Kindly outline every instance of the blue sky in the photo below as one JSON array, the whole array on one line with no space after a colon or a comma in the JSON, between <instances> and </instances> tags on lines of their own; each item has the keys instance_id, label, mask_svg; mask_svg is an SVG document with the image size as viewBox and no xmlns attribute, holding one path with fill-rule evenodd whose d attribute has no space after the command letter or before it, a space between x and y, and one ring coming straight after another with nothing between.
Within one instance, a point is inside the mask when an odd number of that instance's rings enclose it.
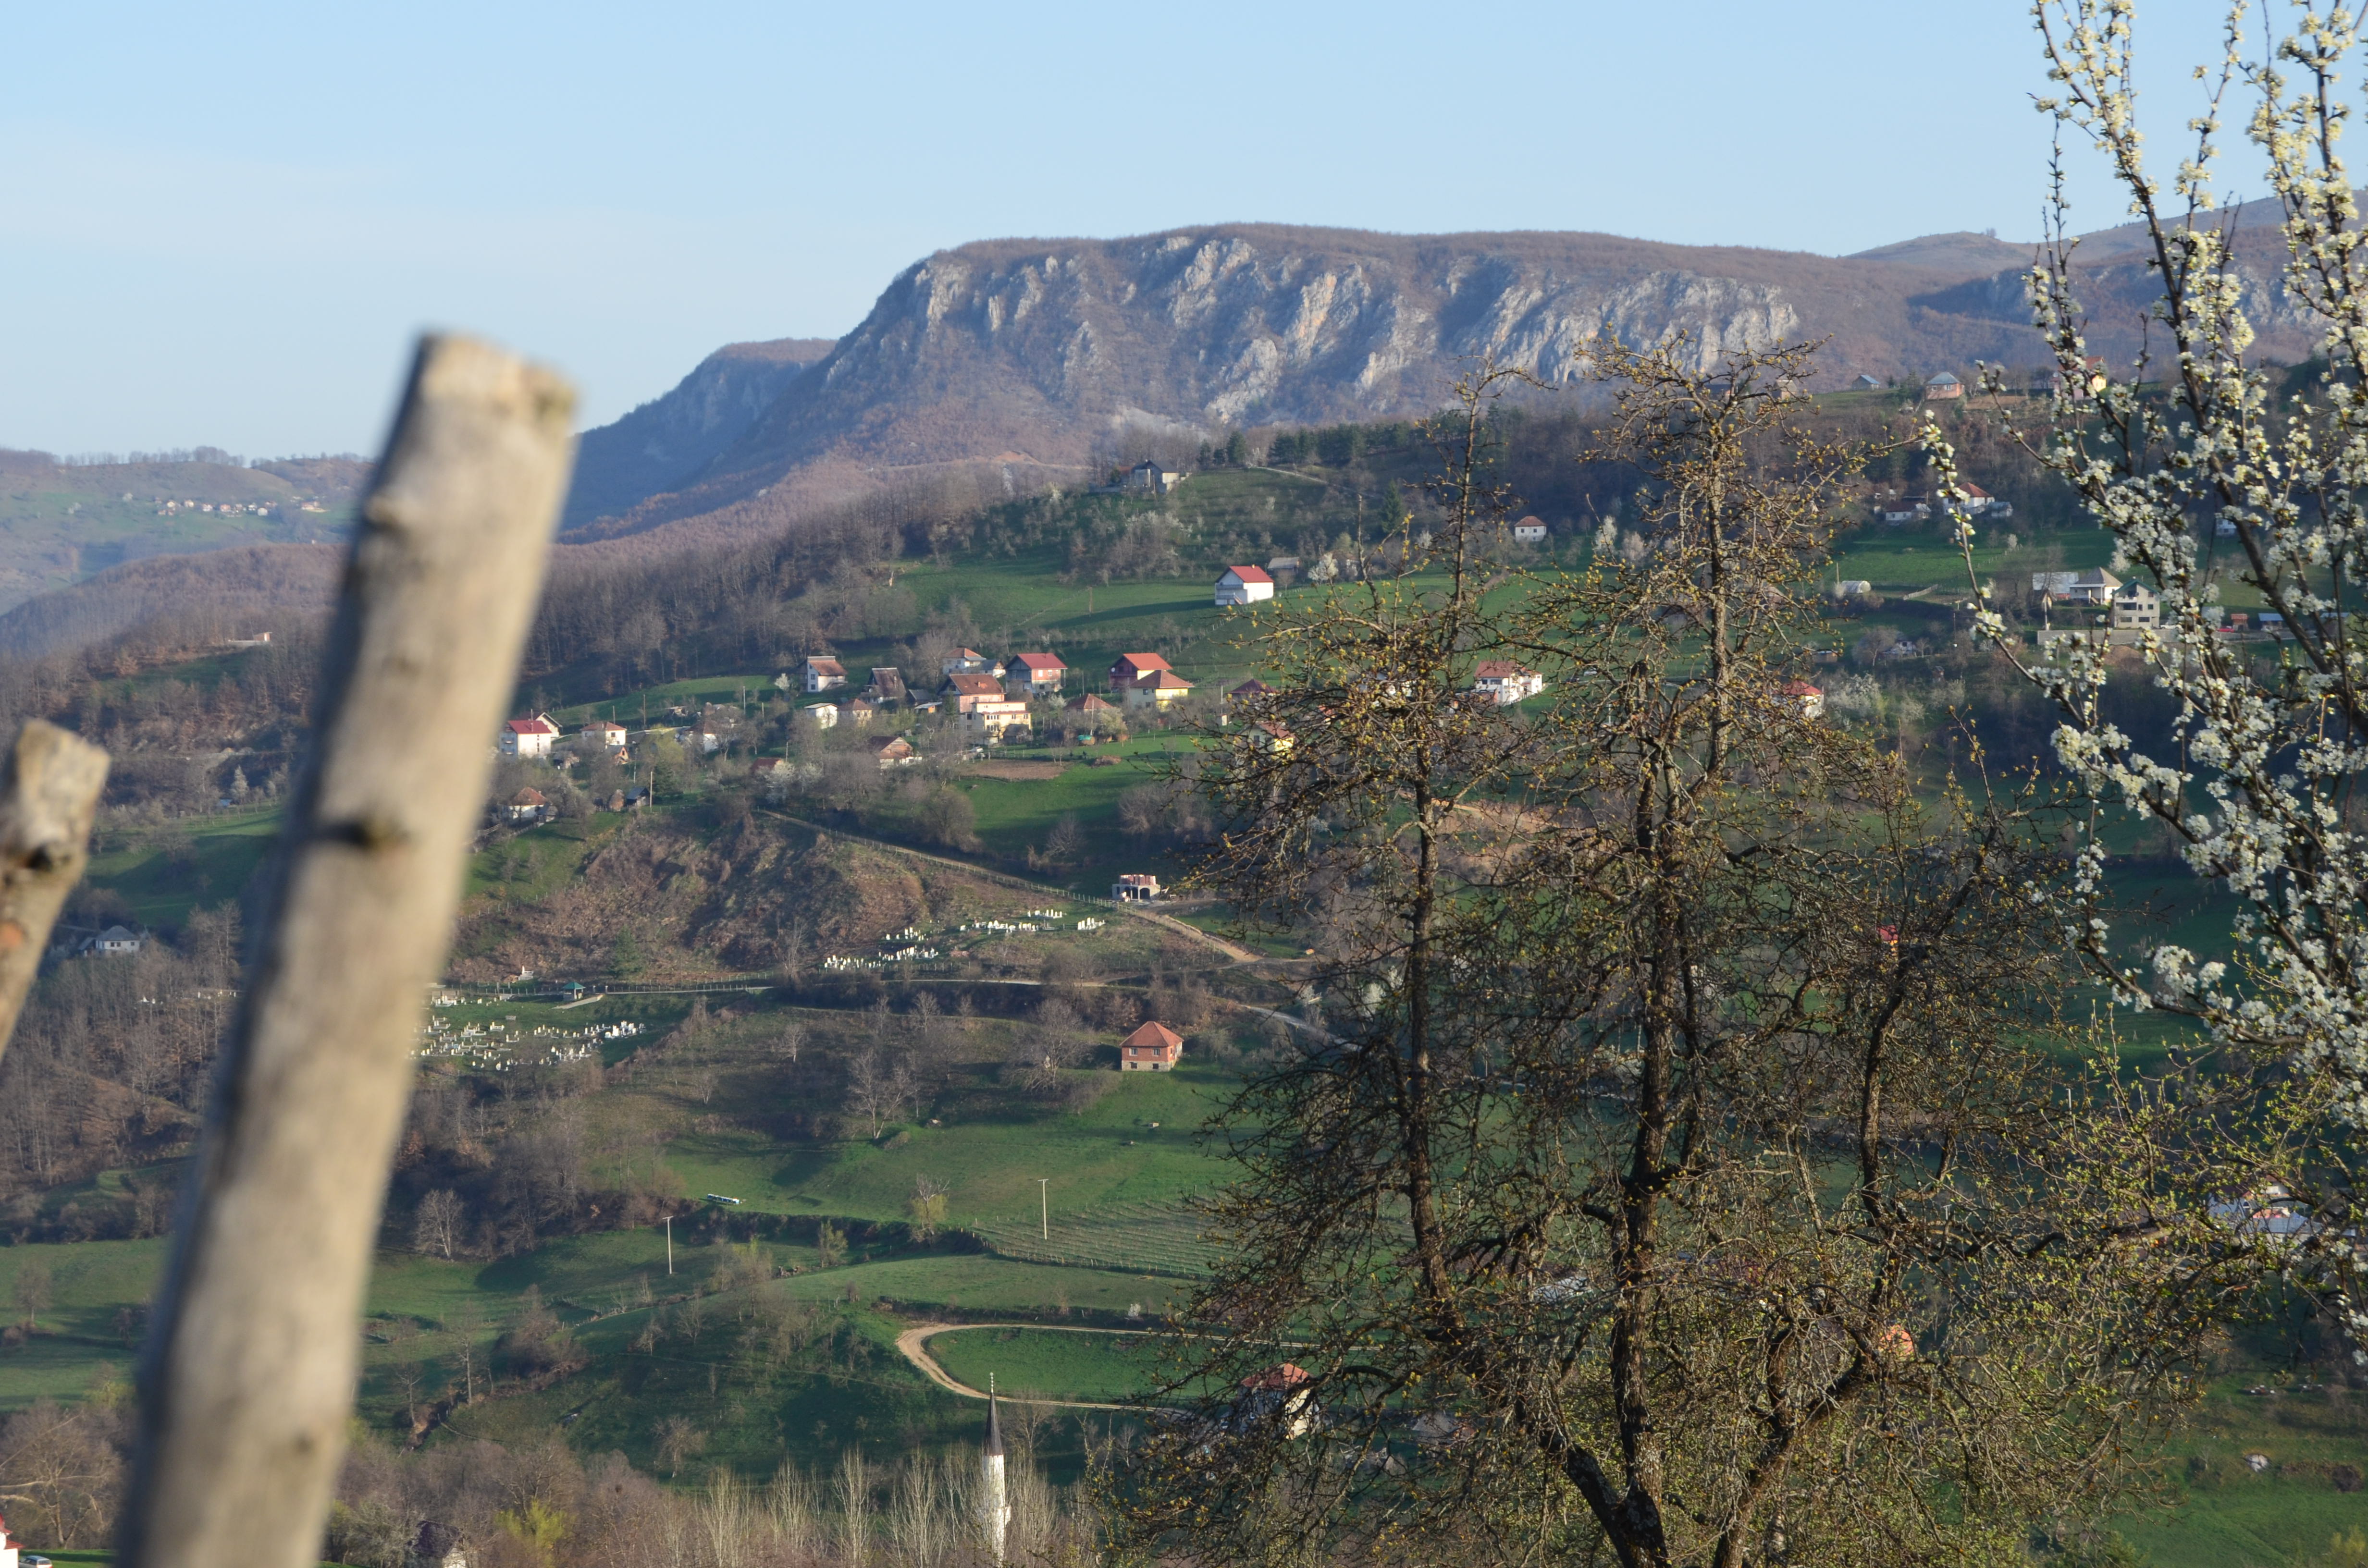
<instances>
[{"instance_id":1,"label":"blue sky","mask_svg":"<svg viewBox=\"0 0 2368 1568\"><path fill-rule=\"evenodd\" d=\"M0 445L74 452L214 444L252 455L375 449L411 335L427 324L482 331L574 375L593 424L658 394L723 341L847 331L894 272L934 249L996 235L1117 235L1233 219L1395 230L1569 229L1843 253L1938 230L2037 232L2046 131L2028 99L2043 84L2031 23L2017 0L1699 4L1269 5L502 5L76 4L19 6L8 23L9 86L0 107ZM2212 57L2211 7L2185 0L2141 8L2164 81L2148 106L2169 141L2192 102L2177 64ZM2082 164L2080 226L2104 226L2123 214Z\"/></svg>"}]
</instances>

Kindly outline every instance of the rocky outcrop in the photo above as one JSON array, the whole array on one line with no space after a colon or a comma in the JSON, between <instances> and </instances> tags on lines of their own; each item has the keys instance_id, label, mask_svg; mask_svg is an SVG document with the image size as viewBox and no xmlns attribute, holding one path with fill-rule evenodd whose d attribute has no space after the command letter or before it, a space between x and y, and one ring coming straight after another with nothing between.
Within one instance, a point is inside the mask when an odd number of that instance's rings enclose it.
<instances>
[{"instance_id":1,"label":"rocky outcrop","mask_svg":"<svg viewBox=\"0 0 2368 1568\"><path fill-rule=\"evenodd\" d=\"M645 497L680 486L746 433L796 374L829 353L829 339L783 339L730 345L711 355L667 394L641 405L610 425L586 433L581 441L563 528L628 510Z\"/></svg>"}]
</instances>

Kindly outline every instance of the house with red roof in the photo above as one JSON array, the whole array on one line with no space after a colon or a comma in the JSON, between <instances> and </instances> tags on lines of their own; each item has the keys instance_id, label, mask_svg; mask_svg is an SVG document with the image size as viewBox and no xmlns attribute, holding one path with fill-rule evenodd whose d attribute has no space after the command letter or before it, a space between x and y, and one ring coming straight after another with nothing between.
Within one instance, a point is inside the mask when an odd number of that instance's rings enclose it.
<instances>
[{"instance_id":1,"label":"house with red roof","mask_svg":"<svg viewBox=\"0 0 2368 1568\"><path fill-rule=\"evenodd\" d=\"M1169 670L1170 666L1163 656L1150 653L1132 653L1122 654L1109 667L1108 685L1112 691L1121 691L1133 687L1144 677Z\"/></svg>"},{"instance_id":2,"label":"house with red roof","mask_svg":"<svg viewBox=\"0 0 2368 1568\"><path fill-rule=\"evenodd\" d=\"M498 739L501 755L520 757L548 757L560 734L559 729L546 713L507 721Z\"/></svg>"},{"instance_id":3,"label":"house with red roof","mask_svg":"<svg viewBox=\"0 0 2368 1568\"><path fill-rule=\"evenodd\" d=\"M1492 698L1497 705L1508 705L1517 703L1542 691L1545 684L1543 676L1516 663L1498 660L1483 660L1474 666L1473 690Z\"/></svg>"},{"instance_id":4,"label":"house with red roof","mask_svg":"<svg viewBox=\"0 0 2368 1568\"><path fill-rule=\"evenodd\" d=\"M847 685L848 677L843 665L835 658L811 655L805 662L804 688L807 694L816 694Z\"/></svg>"},{"instance_id":5,"label":"house with red roof","mask_svg":"<svg viewBox=\"0 0 2368 1568\"><path fill-rule=\"evenodd\" d=\"M1182 1037L1162 1024L1151 1020L1144 1024L1128 1036L1121 1044L1121 1071L1171 1071L1180 1058L1183 1048Z\"/></svg>"},{"instance_id":6,"label":"house with red roof","mask_svg":"<svg viewBox=\"0 0 2368 1568\"><path fill-rule=\"evenodd\" d=\"M1003 703L1006 699L1004 691L996 677L982 672L961 672L948 675L940 696L953 701L957 713L969 716L983 703Z\"/></svg>"},{"instance_id":7,"label":"house with red roof","mask_svg":"<svg viewBox=\"0 0 2368 1568\"><path fill-rule=\"evenodd\" d=\"M1008 671L1008 679L1013 696L1032 697L1058 695L1068 668L1056 655L1049 653L1021 653L1014 656Z\"/></svg>"},{"instance_id":8,"label":"house with red roof","mask_svg":"<svg viewBox=\"0 0 2368 1568\"><path fill-rule=\"evenodd\" d=\"M1215 584L1214 603L1219 608L1272 599L1275 590L1274 579L1266 570L1254 565L1228 565Z\"/></svg>"}]
</instances>

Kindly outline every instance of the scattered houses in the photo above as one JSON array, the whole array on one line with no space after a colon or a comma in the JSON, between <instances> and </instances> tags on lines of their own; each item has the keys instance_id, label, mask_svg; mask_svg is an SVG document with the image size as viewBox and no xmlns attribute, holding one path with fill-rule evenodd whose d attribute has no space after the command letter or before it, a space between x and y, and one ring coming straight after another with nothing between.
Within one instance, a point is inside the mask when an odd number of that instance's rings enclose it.
<instances>
[{"instance_id":1,"label":"scattered houses","mask_svg":"<svg viewBox=\"0 0 2368 1568\"><path fill-rule=\"evenodd\" d=\"M1122 874L1112 888L1111 898L1118 902L1149 903L1157 899L1162 892L1156 875L1145 873Z\"/></svg>"},{"instance_id":2,"label":"scattered houses","mask_svg":"<svg viewBox=\"0 0 2368 1568\"><path fill-rule=\"evenodd\" d=\"M1532 544L1543 543L1548 536L1547 524L1534 516L1525 516L1512 525L1512 538L1516 542Z\"/></svg>"},{"instance_id":3,"label":"scattered houses","mask_svg":"<svg viewBox=\"0 0 2368 1568\"><path fill-rule=\"evenodd\" d=\"M812 656L805 661L804 689L809 696L846 686L848 679L844 667L837 658Z\"/></svg>"},{"instance_id":4,"label":"scattered houses","mask_svg":"<svg viewBox=\"0 0 2368 1568\"><path fill-rule=\"evenodd\" d=\"M1125 1038L1121 1045L1121 1071L1172 1071L1184 1050L1182 1038L1162 1023L1147 1021Z\"/></svg>"},{"instance_id":5,"label":"scattered houses","mask_svg":"<svg viewBox=\"0 0 2368 1568\"><path fill-rule=\"evenodd\" d=\"M529 758L549 756L560 734L559 729L545 713L507 721L499 738L499 749L504 756Z\"/></svg>"},{"instance_id":6,"label":"scattered houses","mask_svg":"<svg viewBox=\"0 0 2368 1568\"><path fill-rule=\"evenodd\" d=\"M1014 656L1008 670L1008 681L1013 695L1032 697L1058 695L1068 669L1057 655L1048 653L1021 653Z\"/></svg>"},{"instance_id":7,"label":"scattered houses","mask_svg":"<svg viewBox=\"0 0 2368 1568\"><path fill-rule=\"evenodd\" d=\"M1275 590L1274 579L1265 570L1254 565L1229 565L1215 584L1214 603L1217 608L1235 607L1272 599Z\"/></svg>"},{"instance_id":8,"label":"scattered houses","mask_svg":"<svg viewBox=\"0 0 2368 1568\"><path fill-rule=\"evenodd\" d=\"M866 747L882 770L917 763L920 759L917 752L909 740L900 734L874 736L866 742Z\"/></svg>"},{"instance_id":9,"label":"scattered houses","mask_svg":"<svg viewBox=\"0 0 2368 1568\"><path fill-rule=\"evenodd\" d=\"M1489 660L1480 662L1474 666L1473 690L1489 697L1498 705L1511 705L1542 692L1545 684L1543 676L1511 661Z\"/></svg>"}]
</instances>

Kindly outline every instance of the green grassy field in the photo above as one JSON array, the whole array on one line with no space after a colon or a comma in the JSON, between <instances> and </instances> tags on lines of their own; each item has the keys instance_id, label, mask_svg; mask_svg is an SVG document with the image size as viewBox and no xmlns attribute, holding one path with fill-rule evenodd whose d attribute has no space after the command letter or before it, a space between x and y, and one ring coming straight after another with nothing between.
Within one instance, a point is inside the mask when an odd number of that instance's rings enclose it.
<instances>
[{"instance_id":1,"label":"green grassy field","mask_svg":"<svg viewBox=\"0 0 2368 1568\"><path fill-rule=\"evenodd\" d=\"M984 1327L939 1333L928 1342L928 1351L948 1373L969 1387L985 1390L992 1376L996 1391L1021 1398L1106 1402L1122 1402L1147 1392L1157 1384L1159 1342L1156 1335Z\"/></svg>"}]
</instances>

